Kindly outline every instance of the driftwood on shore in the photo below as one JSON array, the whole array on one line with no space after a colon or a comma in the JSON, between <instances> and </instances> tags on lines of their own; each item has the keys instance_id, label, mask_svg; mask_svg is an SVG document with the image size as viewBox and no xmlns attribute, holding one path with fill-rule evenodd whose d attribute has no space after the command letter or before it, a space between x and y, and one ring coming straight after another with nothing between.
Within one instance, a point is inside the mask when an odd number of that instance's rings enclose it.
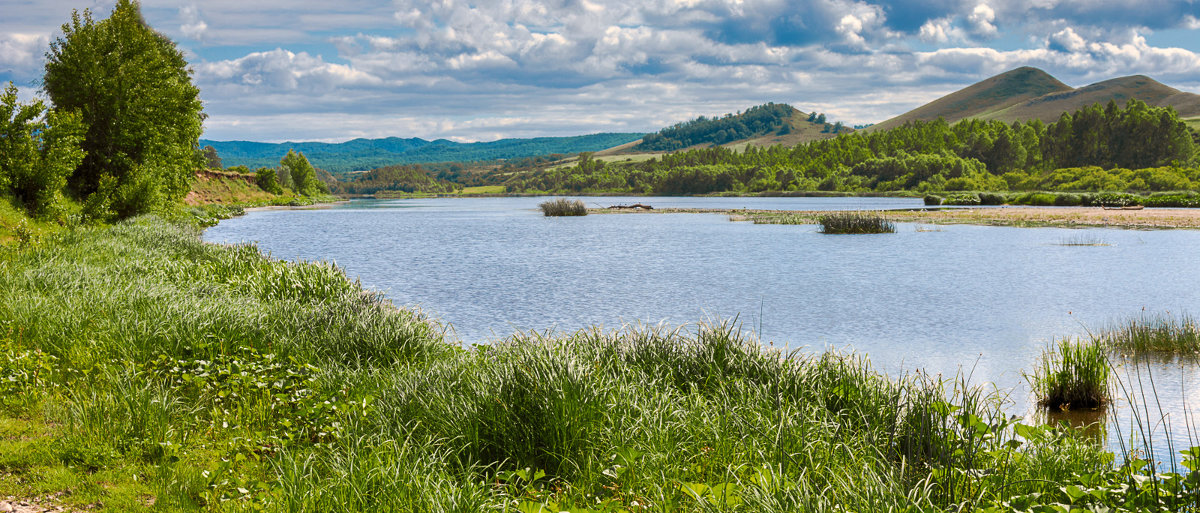
<instances>
[{"instance_id":1,"label":"driftwood on shore","mask_svg":"<svg viewBox=\"0 0 1200 513\"><path fill-rule=\"evenodd\" d=\"M613 205L607 208L612 209L634 209L653 210L653 206L638 203L630 205Z\"/></svg>"}]
</instances>

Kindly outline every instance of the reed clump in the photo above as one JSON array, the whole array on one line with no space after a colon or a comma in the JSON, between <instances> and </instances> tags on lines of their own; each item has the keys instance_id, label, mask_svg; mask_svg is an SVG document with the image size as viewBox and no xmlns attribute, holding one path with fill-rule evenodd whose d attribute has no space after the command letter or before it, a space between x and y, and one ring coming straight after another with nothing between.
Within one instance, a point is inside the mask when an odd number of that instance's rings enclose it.
<instances>
[{"instance_id":1,"label":"reed clump","mask_svg":"<svg viewBox=\"0 0 1200 513\"><path fill-rule=\"evenodd\" d=\"M1107 349L1129 354L1155 354L1189 356L1200 356L1200 328L1197 324L1195 318L1187 314L1174 315L1170 314L1144 315L1119 324L1112 324L1097 336Z\"/></svg>"},{"instance_id":2,"label":"reed clump","mask_svg":"<svg viewBox=\"0 0 1200 513\"><path fill-rule=\"evenodd\" d=\"M1083 234L1076 234L1071 236L1062 238L1059 240L1058 245L1065 246L1089 246L1093 247L1110 246L1110 244L1102 238L1093 235Z\"/></svg>"},{"instance_id":3,"label":"reed clump","mask_svg":"<svg viewBox=\"0 0 1200 513\"><path fill-rule=\"evenodd\" d=\"M1065 338L1057 342L1055 346L1043 352L1041 361L1031 379L1031 384L1040 404L1048 408L1063 410L1103 407L1111 400L1109 381L1110 369L1103 347L1094 340Z\"/></svg>"},{"instance_id":4,"label":"reed clump","mask_svg":"<svg viewBox=\"0 0 1200 513\"><path fill-rule=\"evenodd\" d=\"M540 203L539 207L545 216L583 216L587 215L587 210L586 206L582 200L571 200L564 198L558 198Z\"/></svg>"},{"instance_id":5,"label":"reed clump","mask_svg":"<svg viewBox=\"0 0 1200 513\"><path fill-rule=\"evenodd\" d=\"M884 216L875 212L856 212L836 212L823 215L817 218L821 233L830 234L864 234L895 233L896 229L895 224Z\"/></svg>"}]
</instances>

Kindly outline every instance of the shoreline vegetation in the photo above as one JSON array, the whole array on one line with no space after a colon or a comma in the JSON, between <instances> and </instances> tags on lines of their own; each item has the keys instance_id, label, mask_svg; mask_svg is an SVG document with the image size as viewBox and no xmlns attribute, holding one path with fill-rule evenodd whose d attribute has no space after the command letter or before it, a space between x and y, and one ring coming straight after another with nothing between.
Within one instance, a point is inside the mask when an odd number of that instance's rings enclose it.
<instances>
[{"instance_id":1,"label":"shoreline vegetation","mask_svg":"<svg viewBox=\"0 0 1200 513\"><path fill-rule=\"evenodd\" d=\"M891 378L874 370L866 354L779 352L729 322L698 326L696 333L658 328L586 329L570 333L516 333L491 345L461 348L444 341L442 324L418 311L397 308L329 264L279 261L265 256L253 245L214 245L199 241L199 216L192 223L142 216L107 227L70 227L0 257L0 345L0 467L0 496L45 497L72 507L116 510L221 511L790 511L811 510L984 511L1037 510L1059 504L1116 511L1177 510L1197 505L1192 473L1147 464L1136 452L1116 456L1082 431L1010 418L1002 393L919 374ZM1182 465L1200 464L1200 448L1183 451ZM1165 338L1181 330L1159 329Z\"/></svg>"},{"instance_id":2,"label":"shoreline vegetation","mask_svg":"<svg viewBox=\"0 0 1200 513\"><path fill-rule=\"evenodd\" d=\"M183 52L147 25L135 1L118 0L107 20L77 12L50 45L43 86L54 107L20 103L11 84L0 97L8 160L0 159L0 440L0 495L45 510L272 512L381 511L463 512L824 511L1195 511L1200 501L1200 440L1171 440L1167 455L1143 439L1117 455L1080 430L1011 417L1002 392L921 373L893 377L875 370L865 354L781 352L729 322L701 324L695 330L636 327L563 333L515 333L492 344L462 347L445 339L448 326L416 309L398 308L330 263L274 260L252 244L218 245L200 241L201 229L259 206L312 204L328 200L333 178L292 150L273 168L195 175L201 167L222 168L216 149L197 147L205 116ZM793 149L699 149L617 167L581 155L575 168L515 177L473 192L561 189L574 175L588 178L579 188L682 194L727 191L830 189L856 191L1012 189L1187 190L1198 180L1193 141L1173 113L1131 101L1125 109L1090 107L1053 124L916 123L882 135L842 135ZM349 193L405 186L438 192L452 189L453 167L436 179L419 168L392 166L364 173ZM1192 346L1172 338L1195 337L1190 319L1177 329L1167 320L1132 326L1120 348L1134 353ZM1144 128L1162 143L1146 152L1120 135ZM736 125L699 120L667 134L680 144L694 141L685 129ZM1100 137L1104 151L1078 156L1079 141ZM1138 432L1157 430L1147 407ZM909 153L934 141L933 154ZM1049 368L1039 376L1069 376Z\"/></svg>"},{"instance_id":3,"label":"shoreline vegetation","mask_svg":"<svg viewBox=\"0 0 1200 513\"><path fill-rule=\"evenodd\" d=\"M1020 207L952 208L929 207L904 210L877 211L892 221L931 224L964 224L1027 227L1102 227L1137 229L1169 229L1173 228L1200 229L1200 209L1174 208L1150 208L1139 210L1106 210L1100 207ZM796 211L741 209L673 208L657 208L647 211L623 209L589 208L589 214L713 214L726 215L734 222L752 222L756 224L817 224L821 216L826 215L829 211Z\"/></svg>"}]
</instances>

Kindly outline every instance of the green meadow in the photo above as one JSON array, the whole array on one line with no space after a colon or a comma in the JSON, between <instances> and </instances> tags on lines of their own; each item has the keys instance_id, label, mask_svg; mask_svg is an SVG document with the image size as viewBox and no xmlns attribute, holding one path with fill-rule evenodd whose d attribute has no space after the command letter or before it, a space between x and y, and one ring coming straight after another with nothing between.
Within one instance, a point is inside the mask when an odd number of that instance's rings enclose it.
<instances>
[{"instance_id":1,"label":"green meadow","mask_svg":"<svg viewBox=\"0 0 1200 513\"><path fill-rule=\"evenodd\" d=\"M490 346L459 347L443 340L444 326L417 311L396 308L326 263L274 261L250 245L223 246L201 243L191 214L172 221L145 215L110 226L61 227L26 245L5 244L0 271L0 388L0 496L53 497L62 504L120 511L865 511L1073 511L1075 507L1128 511L1176 511L1197 506L1195 473L1153 468L1133 454L1114 454L1074 429L1021 421L1005 411L1000 393L920 374L892 378L874 370L865 354L787 352L771 349L730 323L700 325L695 331L645 328L553 334L516 333ZM1192 450L1181 461L1195 469L1200 453Z\"/></svg>"}]
</instances>

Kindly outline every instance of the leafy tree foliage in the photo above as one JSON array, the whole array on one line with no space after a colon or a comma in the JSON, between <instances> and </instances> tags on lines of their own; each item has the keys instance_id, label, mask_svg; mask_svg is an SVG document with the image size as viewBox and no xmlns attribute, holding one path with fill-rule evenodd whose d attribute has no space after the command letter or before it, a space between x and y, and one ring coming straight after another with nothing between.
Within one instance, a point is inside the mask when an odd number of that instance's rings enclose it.
<instances>
[{"instance_id":1,"label":"leafy tree foliage","mask_svg":"<svg viewBox=\"0 0 1200 513\"><path fill-rule=\"evenodd\" d=\"M728 114L719 118L707 118L703 116L691 121L676 124L653 134L647 134L637 149L652 151L670 151L701 144L721 144L742 139L769 134L780 130L797 111L789 105L769 103L764 105L756 106L736 115Z\"/></svg>"},{"instance_id":2,"label":"leafy tree foliage","mask_svg":"<svg viewBox=\"0 0 1200 513\"><path fill-rule=\"evenodd\" d=\"M409 193L418 192L434 193L451 192L456 188L455 184L434 178L426 169L418 165L409 166L391 166L375 169L356 176L353 180L338 184L339 192L354 194L371 194L381 191L400 191Z\"/></svg>"},{"instance_id":3,"label":"leafy tree foliage","mask_svg":"<svg viewBox=\"0 0 1200 513\"><path fill-rule=\"evenodd\" d=\"M209 144L202 149L206 167L210 169L223 169L222 161L214 147Z\"/></svg>"},{"instance_id":4,"label":"leafy tree foliage","mask_svg":"<svg viewBox=\"0 0 1200 513\"><path fill-rule=\"evenodd\" d=\"M87 200L86 205L95 215L110 212L121 218L150 210L169 201L180 199L188 192L190 183L202 163L198 143L204 117L198 90L193 84L183 55L170 40L147 26L135 1L118 0L109 18L96 22L89 11L73 13L71 22L62 26L63 35L52 42L47 57L44 89L58 110L79 112L88 129L82 143L87 155L67 180L74 194Z\"/></svg>"},{"instance_id":5,"label":"leafy tree foliage","mask_svg":"<svg viewBox=\"0 0 1200 513\"><path fill-rule=\"evenodd\" d=\"M286 173L291 179L292 189L298 194L309 196L328 192L326 185L318 179L316 171L303 154L289 150L288 154L283 157L280 162L281 173Z\"/></svg>"},{"instance_id":6,"label":"leafy tree foliage","mask_svg":"<svg viewBox=\"0 0 1200 513\"><path fill-rule=\"evenodd\" d=\"M274 169L264 167L257 170L255 174L255 183L263 190L277 195L283 193L283 188L278 179Z\"/></svg>"},{"instance_id":7,"label":"leafy tree foliage","mask_svg":"<svg viewBox=\"0 0 1200 513\"><path fill-rule=\"evenodd\" d=\"M54 213L68 176L85 157L79 146L83 136L84 126L76 113L46 109L40 100L25 105L17 102L17 88L9 83L0 97L0 194L10 195L33 215L45 217Z\"/></svg>"}]
</instances>

